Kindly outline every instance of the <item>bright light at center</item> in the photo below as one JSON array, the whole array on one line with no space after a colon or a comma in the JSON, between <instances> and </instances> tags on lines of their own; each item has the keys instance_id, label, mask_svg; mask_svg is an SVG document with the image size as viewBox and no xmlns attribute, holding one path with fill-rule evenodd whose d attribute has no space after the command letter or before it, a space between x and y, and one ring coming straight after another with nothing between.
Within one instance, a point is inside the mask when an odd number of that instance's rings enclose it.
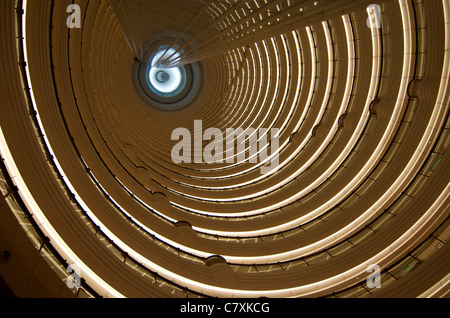
<instances>
[{"instance_id":1,"label":"bright light at center","mask_svg":"<svg viewBox=\"0 0 450 318\"><path fill-rule=\"evenodd\" d=\"M173 53L172 59L176 58L180 55L173 49L167 49L167 53L165 49L157 52L151 62L152 66L149 71L149 79L152 86L157 90L162 93L172 93L181 85L182 81L182 73L178 67L167 68L154 66L159 60L165 58L170 57ZM168 75L168 80L163 81L159 81L157 75L161 71Z\"/></svg>"}]
</instances>

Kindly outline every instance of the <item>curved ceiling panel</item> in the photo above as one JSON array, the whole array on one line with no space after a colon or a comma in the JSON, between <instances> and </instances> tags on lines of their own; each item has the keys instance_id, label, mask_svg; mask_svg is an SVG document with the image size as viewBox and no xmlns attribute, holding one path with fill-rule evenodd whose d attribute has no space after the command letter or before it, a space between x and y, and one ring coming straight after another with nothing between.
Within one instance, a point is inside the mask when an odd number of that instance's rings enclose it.
<instances>
[{"instance_id":1,"label":"curved ceiling panel","mask_svg":"<svg viewBox=\"0 0 450 318\"><path fill-rule=\"evenodd\" d=\"M449 183L450 173L447 149L449 144L450 6L448 1L380 1L212 0L118 1L7 1L1 1L3 66L0 150L3 161L1 191L11 209L27 215L35 238L61 267L78 266L82 280L80 288L93 297L334 297L435 297L448 294ZM380 286L370 285L371 268L379 268ZM435 273L429 278L419 274L424 271Z\"/></svg>"}]
</instances>

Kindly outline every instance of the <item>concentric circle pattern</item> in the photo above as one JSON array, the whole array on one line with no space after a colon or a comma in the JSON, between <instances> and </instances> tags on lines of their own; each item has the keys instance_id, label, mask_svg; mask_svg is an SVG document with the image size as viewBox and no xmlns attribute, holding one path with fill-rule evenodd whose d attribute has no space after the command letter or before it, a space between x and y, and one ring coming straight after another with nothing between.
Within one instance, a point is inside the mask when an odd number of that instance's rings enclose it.
<instances>
[{"instance_id":1,"label":"concentric circle pattern","mask_svg":"<svg viewBox=\"0 0 450 318\"><path fill-rule=\"evenodd\" d=\"M67 264L79 267L82 279L81 291L88 296L115 297L434 297L450 295L449 158L450 4L448 0L348 1L245 0L133 1L78 1L80 27L68 27L68 19L78 19L71 1L0 1L2 33L1 144L3 208L9 207L26 229L40 253L44 253L65 283ZM207 131L224 132L240 128L246 138L225 139L218 153L224 160L207 163L197 151L208 146ZM191 136L186 145L199 145L180 163L173 161L173 150L180 141L173 133L179 129ZM276 129L277 147L272 134L267 148L254 150L250 135L260 132L259 141ZM159 47L166 52L157 64L148 63ZM373 266L379 269L378 286L370 285ZM142 90L145 75L155 94ZM226 145L234 145L239 151L226 152ZM276 161L247 159L265 156Z\"/></svg>"}]
</instances>

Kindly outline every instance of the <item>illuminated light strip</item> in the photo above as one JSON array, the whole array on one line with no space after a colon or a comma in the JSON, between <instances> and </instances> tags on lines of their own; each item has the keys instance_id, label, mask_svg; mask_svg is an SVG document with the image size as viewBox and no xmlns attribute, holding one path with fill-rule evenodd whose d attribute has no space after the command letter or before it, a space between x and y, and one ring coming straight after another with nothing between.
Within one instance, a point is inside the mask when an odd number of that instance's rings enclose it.
<instances>
[{"instance_id":1,"label":"illuminated light strip","mask_svg":"<svg viewBox=\"0 0 450 318\"><path fill-rule=\"evenodd\" d=\"M213 254L194 249L177 242L176 242L161 235L154 230L145 225L132 216L129 212L118 203L113 198L104 188L100 186L105 193L112 202L127 216L137 225L163 243L182 250L186 252L202 258L206 258L213 255ZM137 197L128 189L123 184L117 177L114 178L122 185L124 189L141 203L153 212L166 219L173 223L177 223L177 220L170 218L166 216L155 208L150 206L141 200ZM91 175L96 181L96 179L91 170ZM104 225L101 225L101 228L104 229ZM97 222L101 223L100 221Z\"/></svg>"},{"instance_id":2,"label":"illuminated light strip","mask_svg":"<svg viewBox=\"0 0 450 318\"><path fill-rule=\"evenodd\" d=\"M286 75L287 83L285 89L285 91L281 105L286 105L287 103L288 93L289 89L292 84L292 71L288 64L292 61L291 60L288 52L292 54L289 50L285 34L281 35L282 44L284 48L283 52L285 56L287 65L286 66ZM287 114L283 123L280 127L280 131L286 128L290 119L296 108L296 103L293 103L289 109L289 113ZM301 79L297 83L297 87L295 91L294 98L293 100L296 101L299 94L299 90ZM299 77L301 77L302 68L300 63L299 68ZM299 54L299 52L296 53Z\"/></svg>"},{"instance_id":3,"label":"illuminated light strip","mask_svg":"<svg viewBox=\"0 0 450 318\"><path fill-rule=\"evenodd\" d=\"M241 87L240 80L241 82L241 77L244 77L244 72L245 68L242 66L245 59L243 55L241 54L240 50L237 50L237 51L239 55L239 59L235 57L237 67L239 68L236 72L236 81L232 87L233 90L236 90L234 100L234 105L237 105L242 100L243 100L241 92L242 92L242 89L238 89L238 87ZM227 122L225 123L231 122L229 121L236 122L241 121L245 113L241 111L237 111L232 118L227 118ZM238 75L239 71L241 73L239 77Z\"/></svg>"},{"instance_id":4,"label":"illuminated light strip","mask_svg":"<svg viewBox=\"0 0 450 318\"><path fill-rule=\"evenodd\" d=\"M8 172L19 191L22 199L38 225L45 235L50 238L53 246L63 258L65 258L69 265L76 264L81 270L81 275L90 286L105 297L111 296L120 298L124 296L118 292L105 282L85 264L78 257L64 241L49 222L34 199L22 177L16 165L9 149L1 127L0 128L0 151L4 159L5 166L7 167ZM30 86L30 93L31 91L31 84Z\"/></svg>"},{"instance_id":5,"label":"illuminated light strip","mask_svg":"<svg viewBox=\"0 0 450 318\"><path fill-rule=\"evenodd\" d=\"M124 296L105 282L85 264L81 261L75 253L66 244L48 221L38 205L34 199L20 173L15 163L2 130L0 126L0 150L4 159L5 165L8 171L19 191L22 199L29 210L33 215L42 231L50 238L54 246L60 255L64 257L68 262L76 264L82 270L82 276L90 286L101 293L105 297L122 297ZM24 51L24 60L28 61L26 38L27 0L23 1L24 14L22 20L23 39L22 40ZM37 119L44 136L43 137L48 147L50 154L55 155L48 140L40 118L37 112ZM25 68L27 79L29 86L29 92L34 106L36 104L29 72L28 68ZM66 175L61 175L70 189L75 192ZM54 155L54 161L58 169L62 171L60 165Z\"/></svg>"},{"instance_id":6,"label":"illuminated light strip","mask_svg":"<svg viewBox=\"0 0 450 318\"><path fill-rule=\"evenodd\" d=\"M321 122L326 109L326 107L329 102L333 80L334 66L334 56L333 45L330 32L329 26L327 22L323 20L322 24L326 40L327 45L328 61L328 72L326 89L324 95L323 101L321 106L320 111L313 126L314 127Z\"/></svg>"},{"instance_id":7,"label":"illuminated light strip","mask_svg":"<svg viewBox=\"0 0 450 318\"><path fill-rule=\"evenodd\" d=\"M243 59L241 63L242 67L242 78L244 89L242 95L241 93L241 98L242 102L248 99L250 102L250 100L253 95L254 88L251 84L253 81L250 80L250 76L251 72L247 62L246 55L247 53L248 55L250 50L249 48L245 50L244 51L244 55ZM246 66L245 68L242 66ZM244 83L246 83L245 87ZM248 70L247 72L245 71Z\"/></svg>"},{"instance_id":8,"label":"illuminated light strip","mask_svg":"<svg viewBox=\"0 0 450 318\"><path fill-rule=\"evenodd\" d=\"M241 99L242 86L241 83L241 76L242 78L244 68L242 66L243 60L244 60L240 49L235 49L237 50L233 50L235 58L236 64L235 78L234 84L231 88L231 94L233 94L233 100L235 104L238 104ZM240 118L243 116L243 112L238 112L235 114L239 117L236 118ZM234 121L235 121L239 119L235 119Z\"/></svg>"},{"instance_id":9,"label":"illuminated light strip","mask_svg":"<svg viewBox=\"0 0 450 318\"><path fill-rule=\"evenodd\" d=\"M449 273L437 283L427 290L418 296L418 298L431 298L436 297L435 295L440 292L445 288L447 291L450 286L448 286L450 283L450 273Z\"/></svg>"}]
</instances>

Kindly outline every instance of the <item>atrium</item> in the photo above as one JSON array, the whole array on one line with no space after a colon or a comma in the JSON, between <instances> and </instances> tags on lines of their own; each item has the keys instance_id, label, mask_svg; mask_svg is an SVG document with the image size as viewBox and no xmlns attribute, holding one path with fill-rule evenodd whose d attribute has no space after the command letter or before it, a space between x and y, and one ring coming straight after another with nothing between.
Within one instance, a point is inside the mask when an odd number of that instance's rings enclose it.
<instances>
[{"instance_id":1,"label":"atrium","mask_svg":"<svg viewBox=\"0 0 450 318\"><path fill-rule=\"evenodd\" d=\"M450 296L450 192L450 159L447 150L450 143L450 2L446 0L345 1L339 0L1 0L0 171L0 291L2 297L95 298L359 298L437 298ZM173 137L178 128L193 133L188 142L207 150L213 134L239 128L246 137L225 142L242 150L218 154L230 159L206 163L195 146L188 160L174 163L172 151L180 140ZM277 132L256 152L250 135L267 138L271 129ZM277 164L271 173L260 173L271 164L276 150ZM240 160L258 155L263 161ZM203 130L195 128L199 120Z\"/></svg>"}]
</instances>

